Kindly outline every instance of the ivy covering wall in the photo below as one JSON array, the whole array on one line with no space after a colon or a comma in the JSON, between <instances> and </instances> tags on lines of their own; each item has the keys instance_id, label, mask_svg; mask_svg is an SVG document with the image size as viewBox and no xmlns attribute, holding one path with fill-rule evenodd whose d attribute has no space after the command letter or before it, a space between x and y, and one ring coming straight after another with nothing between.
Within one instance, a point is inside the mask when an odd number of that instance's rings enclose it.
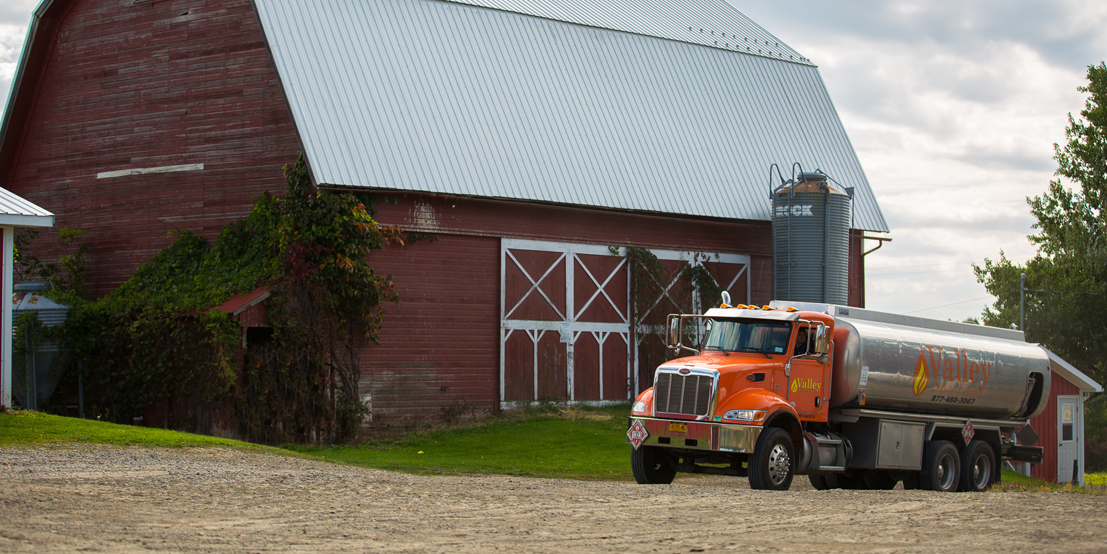
<instances>
[{"instance_id":1,"label":"ivy covering wall","mask_svg":"<svg viewBox=\"0 0 1107 554\"><path fill-rule=\"evenodd\" d=\"M367 199L351 193L316 190L302 158L285 170L288 187L284 199L267 194L256 200L250 215L230 225L210 244L188 230L175 232L175 241L139 268L128 282L104 297L90 302L80 297L81 287L71 284L50 294L73 307L64 327L50 331L74 351L76 363L70 370L82 377L86 416L128 424L136 417L147 417L147 425L227 435L264 443L333 443L350 439L356 433L366 409L358 399L359 355L362 347L376 340L385 303L399 302L390 277L374 273L369 256L387 243L409 240L397 227L380 225L372 219ZM269 290L268 328L244 348L242 330L230 315L214 308L234 296L248 293L262 286ZM55 266L54 280L76 277ZM80 269L80 256L68 262Z\"/></svg>"}]
</instances>

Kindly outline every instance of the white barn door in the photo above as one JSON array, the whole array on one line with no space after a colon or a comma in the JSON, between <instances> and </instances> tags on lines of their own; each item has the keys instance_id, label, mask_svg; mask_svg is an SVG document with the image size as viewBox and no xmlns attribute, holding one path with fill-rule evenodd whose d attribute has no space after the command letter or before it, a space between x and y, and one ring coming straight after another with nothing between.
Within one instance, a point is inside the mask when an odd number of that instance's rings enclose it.
<instances>
[{"instance_id":1,"label":"white barn door","mask_svg":"<svg viewBox=\"0 0 1107 554\"><path fill-rule=\"evenodd\" d=\"M663 345L662 328L667 313L700 313L718 299L699 299L682 269L689 266L704 266L721 288L730 290L736 302L745 302L749 295L749 256L651 250L665 268L665 274L651 286L653 296L642 303L636 321L631 321L630 296L630 274L624 249L613 252L608 246L513 239L501 239L500 401L503 408L539 400L600 402L629 400L651 385L653 367L665 354L647 355Z\"/></svg>"}]
</instances>

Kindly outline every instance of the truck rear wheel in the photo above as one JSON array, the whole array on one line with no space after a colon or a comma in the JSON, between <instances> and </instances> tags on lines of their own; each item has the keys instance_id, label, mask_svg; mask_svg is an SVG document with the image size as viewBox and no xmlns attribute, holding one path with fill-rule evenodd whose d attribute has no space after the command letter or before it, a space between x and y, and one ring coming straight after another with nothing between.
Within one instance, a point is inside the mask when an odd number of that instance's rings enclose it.
<instances>
[{"instance_id":1,"label":"truck rear wheel","mask_svg":"<svg viewBox=\"0 0 1107 554\"><path fill-rule=\"evenodd\" d=\"M987 490L991 486L995 469L995 458L993 449L986 441L974 440L961 452L961 470L959 490L963 491L980 492Z\"/></svg>"},{"instance_id":2,"label":"truck rear wheel","mask_svg":"<svg viewBox=\"0 0 1107 554\"><path fill-rule=\"evenodd\" d=\"M871 490L893 490L898 483L898 480L894 479L887 471L879 470L868 470L863 473L863 479L866 489Z\"/></svg>"},{"instance_id":3,"label":"truck rear wheel","mask_svg":"<svg viewBox=\"0 0 1107 554\"><path fill-rule=\"evenodd\" d=\"M670 455L662 448L650 446L641 446L631 451L631 462L632 472L638 484L671 484L675 477L676 472L669 460Z\"/></svg>"},{"instance_id":4,"label":"truck rear wheel","mask_svg":"<svg viewBox=\"0 0 1107 554\"><path fill-rule=\"evenodd\" d=\"M936 440L927 444L924 455L922 471L920 477L920 489L947 492L953 492L957 490L960 478L960 457L956 448L950 441Z\"/></svg>"},{"instance_id":5,"label":"truck rear wheel","mask_svg":"<svg viewBox=\"0 0 1107 554\"><path fill-rule=\"evenodd\" d=\"M752 455L748 463L748 475L751 488L758 490L786 490L790 487L794 474L794 448L789 434L783 429L774 427L763 430L758 439Z\"/></svg>"}]
</instances>

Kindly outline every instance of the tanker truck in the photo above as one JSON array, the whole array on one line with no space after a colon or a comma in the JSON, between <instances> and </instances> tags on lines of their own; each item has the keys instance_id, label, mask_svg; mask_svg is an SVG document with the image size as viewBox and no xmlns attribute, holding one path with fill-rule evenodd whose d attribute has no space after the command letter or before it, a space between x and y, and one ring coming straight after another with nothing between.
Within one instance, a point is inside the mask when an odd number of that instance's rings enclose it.
<instances>
[{"instance_id":1,"label":"tanker truck","mask_svg":"<svg viewBox=\"0 0 1107 554\"><path fill-rule=\"evenodd\" d=\"M795 475L806 475L815 488L890 489L902 481L904 488L943 491L982 491L998 481L1003 460L1040 464L1043 451L1027 421L1044 410L1049 394L1050 366L1046 351L1024 341L1022 331L905 316L828 304L774 302L765 306L731 306L725 292L721 306L700 314L669 315L665 333L668 348L690 354L664 363L654 371L653 386L636 397L628 422L627 441L632 445L631 468L638 484L670 484L677 472L746 476L752 489L788 490Z\"/></svg>"}]
</instances>

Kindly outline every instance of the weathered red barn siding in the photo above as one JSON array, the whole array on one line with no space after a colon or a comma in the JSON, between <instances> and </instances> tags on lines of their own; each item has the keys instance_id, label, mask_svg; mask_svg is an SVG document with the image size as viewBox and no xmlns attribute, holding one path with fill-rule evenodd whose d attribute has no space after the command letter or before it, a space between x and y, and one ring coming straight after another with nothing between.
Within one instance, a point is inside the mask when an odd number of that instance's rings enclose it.
<instances>
[{"instance_id":1,"label":"weathered red barn siding","mask_svg":"<svg viewBox=\"0 0 1107 554\"><path fill-rule=\"evenodd\" d=\"M691 251L745 254L751 257L750 279L751 301L764 304L771 300L771 227L769 222L702 220L660 215L632 214L604 210L412 193L383 192L379 195L396 203L376 202L377 221L427 233L445 233L617 246L629 246Z\"/></svg>"},{"instance_id":2,"label":"weathered red barn siding","mask_svg":"<svg viewBox=\"0 0 1107 554\"><path fill-rule=\"evenodd\" d=\"M372 394L374 424L398 423L413 420L443 419L447 411L493 411L498 408L499 350L499 240L494 238L442 234L434 241L405 246L391 246L371 255L371 261L378 274L392 275L402 304L389 304L380 335L380 346L368 346L362 353L361 392Z\"/></svg>"},{"instance_id":3,"label":"weathered red barn siding","mask_svg":"<svg viewBox=\"0 0 1107 554\"><path fill-rule=\"evenodd\" d=\"M56 226L88 230L88 278L94 293L103 295L129 278L135 268L171 241L167 231L187 228L207 238L215 237L224 225L247 214L263 191L284 191L281 166L294 162L299 142L249 0L179 0L137 3L117 0L56 1L41 31L56 34L51 48L29 72L42 71L36 91L26 102L27 118L14 118L6 140L19 145L11 167L5 167L3 186L56 214ZM99 172L202 163L204 170L96 179ZM55 241L44 236L34 247L41 257L50 258Z\"/></svg>"},{"instance_id":4,"label":"weathered red barn siding","mask_svg":"<svg viewBox=\"0 0 1107 554\"><path fill-rule=\"evenodd\" d=\"M848 305L856 307L865 308L865 294L864 279L858 277L864 275L864 231L860 230L850 230L850 249L849 272L850 278L848 292Z\"/></svg>"},{"instance_id":5,"label":"weathered red barn siding","mask_svg":"<svg viewBox=\"0 0 1107 554\"><path fill-rule=\"evenodd\" d=\"M1038 416L1030 420L1030 425L1040 437L1035 445L1043 447L1043 464L1031 465L1031 475L1052 482L1056 482L1058 475L1058 460L1057 460L1059 440L1057 432L1057 395L1079 395L1080 391L1077 386L1060 376L1056 372L1052 372L1048 403L1044 411Z\"/></svg>"}]
</instances>

